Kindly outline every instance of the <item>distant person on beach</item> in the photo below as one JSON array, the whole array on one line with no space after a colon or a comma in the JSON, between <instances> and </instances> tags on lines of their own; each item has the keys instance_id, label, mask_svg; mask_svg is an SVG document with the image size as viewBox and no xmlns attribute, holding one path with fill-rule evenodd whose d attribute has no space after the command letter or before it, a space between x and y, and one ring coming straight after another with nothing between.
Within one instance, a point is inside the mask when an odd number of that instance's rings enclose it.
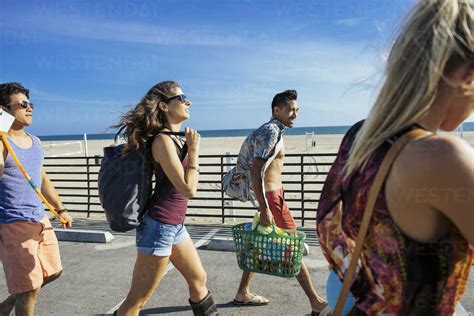
<instances>
[{"instance_id":1,"label":"distant person on beach","mask_svg":"<svg viewBox=\"0 0 474 316\"><path fill-rule=\"evenodd\" d=\"M324 254L341 281L346 273L367 202L368 194L383 158L396 140L411 130L418 129L424 136L408 143L395 159L377 199L353 284L350 291L356 300L351 315L454 315L456 305L466 288L469 273L473 262L474 226L474 150L465 141L453 135L437 134L438 130L453 131L474 112L474 2L465 0L439 1L418 1L395 40L386 64L385 80L367 119L354 125L344 137L336 159L327 177L320 200L317 215L317 233Z\"/></svg>"},{"instance_id":2,"label":"distant person on beach","mask_svg":"<svg viewBox=\"0 0 474 316\"><path fill-rule=\"evenodd\" d=\"M57 279L62 271L58 242L48 217L45 213L43 204L8 153L2 141L0 141L0 222L0 257L5 274L8 290L11 295L0 304L0 315L8 315L14 308L16 315L33 315L36 301L41 287ZM49 179L43 167L43 151L39 139L24 130L32 124L33 114L33 105L29 100L29 90L18 83L12 82L0 84L0 105L2 110L15 117L15 121L7 134L8 139L18 158L36 186L38 186L45 197L67 223L62 224L63 228L71 227L72 219L63 206L53 185Z\"/></svg>"},{"instance_id":3,"label":"distant person on beach","mask_svg":"<svg viewBox=\"0 0 474 316\"><path fill-rule=\"evenodd\" d=\"M212 296L206 287L207 277L196 249L184 225L188 199L194 197L197 191L199 172L199 157L200 135L191 128L185 127L185 142L177 136L168 134L159 134L163 132L179 132L183 122L189 118L191 102L184 94L179 84L171 81L164 81L153 86L136 106L123 116L117 128L125 127L124 137L127 143L126 150L133 150L140 146L147 146L147 142L151 142L151 152L154 162L156 182L160 184L160 192L156 201L148 210L136 232L137 256L133 273L131 287L127 296L115 315L137 315L154 293L170 261L187 281L189 288L189 302L195 315L218 315ZM184 145L189 149L184 159L180 159Z\"/></svg>"},{"instance_id":4,"label":"distant person on beach","mask_svg":"<svg viewBox=\"0 0 474 316\"><path fill-rule=\"evenodd\" d=\"M272 116L270 120L251 133L244 142L240 150L234 177L242 175L241 180L247 182L246 187L249 195L254 196L249 199L255 199L258 204L261 225L271 225L273 218L277 227L295 230L297 226L284 199L284 193L282 185L282 174L285 155L285 151L282 137L286 127L293 128L298 113L297 94L296 90L288 90L275 95L271 104ZM233 302L236 305L265 305L269 303L268 299L250 292L250 283L254 273L243 271L241 282ZM312 311L312 315L316 315L326 307L326 303L316 292L312 284L308 268L303 262L301 269L301 273L296 277L301 286L309 299Z\"/></svg>"}]
</instances>

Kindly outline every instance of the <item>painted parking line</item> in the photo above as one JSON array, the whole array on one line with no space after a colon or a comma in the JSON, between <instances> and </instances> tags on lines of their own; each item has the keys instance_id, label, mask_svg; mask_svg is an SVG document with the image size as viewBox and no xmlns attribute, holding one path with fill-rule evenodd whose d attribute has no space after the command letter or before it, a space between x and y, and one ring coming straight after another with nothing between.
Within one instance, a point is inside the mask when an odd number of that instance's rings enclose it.
<instances>
[{"instance_id":1,"label":"painted parking line","mask_svg":"<svg viewBox=\"0 0 474 316\"><path fill-rule=\"evenodd\" d=\"M216 235L220 228L216 228L214 229L213 229L207 234L202 238L195 243L194 244L197 249L209 240L215 235ZM111 309L105 313L105 316L112 315L114 311L118 309L125 299L121 301L115 306ZM163 274L163 276L164 276L174 268L173 264L170 262L167 267Z\"/></svg>"},{"instance_id":2,"label":"painted parking line","mask_svg":"<svg viewBox=\"0 0 474 316\"><path fill-rule=\"evenodd\" d=\"M468 313L461 304L459 301L457 305L456 304L455 315L458 316L470 316L471 314L472 313Z\"/></svg>"}]
</instances>

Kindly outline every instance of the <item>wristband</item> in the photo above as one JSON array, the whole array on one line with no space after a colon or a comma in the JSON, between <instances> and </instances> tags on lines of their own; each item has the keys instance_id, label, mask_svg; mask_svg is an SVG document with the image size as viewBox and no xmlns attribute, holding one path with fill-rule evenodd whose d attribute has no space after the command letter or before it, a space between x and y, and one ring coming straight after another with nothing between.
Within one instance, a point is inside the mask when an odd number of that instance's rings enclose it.
<instances>
[{"instance_id":1,"label":"wristband","mask_svg":"<svg viewBox=\"0 0 474 316\"><path fill-rule=\"evenodd\" d=\"M199 174L200 172L200 171L198 167L189 165L189 166L186 167L189 169L191 169L197 171Z\"/></svg>"}]
</instances>

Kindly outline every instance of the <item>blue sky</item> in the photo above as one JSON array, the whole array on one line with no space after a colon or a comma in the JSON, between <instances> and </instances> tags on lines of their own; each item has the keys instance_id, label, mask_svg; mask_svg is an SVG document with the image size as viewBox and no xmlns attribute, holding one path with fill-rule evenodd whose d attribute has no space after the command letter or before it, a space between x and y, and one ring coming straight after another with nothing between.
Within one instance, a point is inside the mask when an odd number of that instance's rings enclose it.
<instances>
[{"instance_id":1,"label":"blue sky","mask_svg":"<svg viewBox=\"0 0 474 316\"><path fill-rule=\"evenodd\" d=\"M3 0L0 15L0 82L19 81L31 89L31 101L36 104L34 123L30 130L39 135L94 133L102 133L118 120L118 116L143 96L152 85L163 80L177 80L193 102L190 120L186 125L202 130L256 127L269 118L271 100L274 94L286 89L296 89L299 93L300 116L296 126L348 125L366 116L377 89L391 37L415 0L286 0L242 0L120 1L116 0L46 1Z\"/></svg>"}]
</instances>

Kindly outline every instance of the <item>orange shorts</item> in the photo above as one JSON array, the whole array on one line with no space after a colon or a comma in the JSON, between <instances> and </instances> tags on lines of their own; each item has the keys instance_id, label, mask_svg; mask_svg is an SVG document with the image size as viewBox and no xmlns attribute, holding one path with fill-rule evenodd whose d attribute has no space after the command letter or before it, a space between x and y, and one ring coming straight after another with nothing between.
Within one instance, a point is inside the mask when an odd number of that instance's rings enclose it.
<instances>
[{"instance_id":1,"label":"orange shorts","mask_svg":"<svg viewBox=\"0 0 474 316\"><path fill-rule=\"evenodd\" d=\"M270 211L271 211L275 221L276 226L281 228L286 229L296 230L297 227L293 217L284 199L284 193L282 188L277 190L266 192L265 193L266 198L269 206Z\"/></svg>"},{"instance_id":2,"label":"orange shorts","mask_svg":"<svg viewBox=\"0 0 474 316\"><path fill-rule=\"evenodd\" d=\"M41 287L43 283L43 278L59 273L62 269L58 241L52 227L47 215L39 222L21 221L5 224L0 224L0 258L2 262L6 278L7 287L10 294L24 293Z\"/></svg>"}]
</instances>

